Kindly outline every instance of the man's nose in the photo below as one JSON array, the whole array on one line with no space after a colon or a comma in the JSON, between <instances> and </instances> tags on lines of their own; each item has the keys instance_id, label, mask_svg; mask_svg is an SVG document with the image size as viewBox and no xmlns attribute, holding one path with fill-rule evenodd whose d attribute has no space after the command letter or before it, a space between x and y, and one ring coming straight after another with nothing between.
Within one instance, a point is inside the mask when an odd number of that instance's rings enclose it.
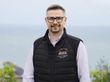
<instances>
[{"instance_id":1,"label":"man's nose","mask_svg":"<svg viewBox=\"0 0 110 82\"><path fill-rule=\"evenodd\" d=\"M56 19L54 19L53 23L57 23Z\"/></svg>"}]
</instances>

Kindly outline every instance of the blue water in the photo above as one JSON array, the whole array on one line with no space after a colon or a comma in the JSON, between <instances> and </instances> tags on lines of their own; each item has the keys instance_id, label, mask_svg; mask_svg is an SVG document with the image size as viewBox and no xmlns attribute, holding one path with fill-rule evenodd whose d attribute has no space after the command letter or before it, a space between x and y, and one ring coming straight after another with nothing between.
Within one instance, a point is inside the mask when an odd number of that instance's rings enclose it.
<instances>
[{"instance_id":1,"label":"blue water","mask_svg":"<svg viewBox=\"0 0 110 82\"><path fill-rule=\"evenodd\" d=\"M38 25L39 26L29 26L21 25L23 26L13 25L1 25L0 28L0 61L1 63L5 61L9 61L13 62L18 65L24 68L25 61L28 54L34 41L34 40L43 35L44 35L45 31L47 27ZM96 65L99 60L103 58L110 66L110 60L109 62L110 56L110 27L79 27L69 26L65 28L67 28L67 32L72 35L79 37L79 38L83 39L85 45L86 45L88 53L90 69L96 68L95 67Z\"/></svg>"}]
</instances>

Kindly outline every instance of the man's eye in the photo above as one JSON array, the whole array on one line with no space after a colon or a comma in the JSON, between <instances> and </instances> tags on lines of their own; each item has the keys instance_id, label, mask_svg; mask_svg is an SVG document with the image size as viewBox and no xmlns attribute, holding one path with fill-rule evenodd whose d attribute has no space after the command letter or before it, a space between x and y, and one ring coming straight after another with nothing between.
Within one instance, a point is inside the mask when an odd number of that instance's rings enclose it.
<instances>
[{"instance_id":1,"label":"man's eye","mask_svg":"<svg viewBox=\"0 0 110 82\"><path fill-rule=\"evenodd\" d=\"M50 19L54 20L56 18L52 17Z\"/></svg>"},{"instance_id":2,"label":"man's eye","mask_svg":"<svg viewBox=\"0 0 110 82\"><path fill-rule=\"evenodd\" d=\"M54 20L54 17L48 17L49 20Z\"/></svg>"},{"instance_id":3,"label":"man's eye","mask_svg":"<svg viewBox=\"0 0 110 82\"><path fill-rule=\"evenodd\" d=\"M62 19L64 17L58 17L55 19Z\"/></svg>"},{"instance_id":4,"label":"man's eye","mask_svg":"<svg viewBox=\"0 0 110 82\"><path fill-rule=\"evenodd\" d=\"M56 17L56 19L61 19L61 17Z\"/></svg>"}]
</instances>

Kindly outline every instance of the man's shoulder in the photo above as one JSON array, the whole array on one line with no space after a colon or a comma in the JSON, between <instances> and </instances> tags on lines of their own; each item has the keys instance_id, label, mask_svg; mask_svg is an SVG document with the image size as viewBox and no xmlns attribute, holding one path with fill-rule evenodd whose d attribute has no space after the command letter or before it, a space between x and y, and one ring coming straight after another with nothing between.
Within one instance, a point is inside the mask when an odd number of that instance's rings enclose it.
<instances>
[{"instance_id":1,"label":"man's shoulder","mask_svg":"<svg viewBox=\"0 0 110 82\"><path fill-rule=\"evenodd\" d=\"M83 40L79 38L68 34L67 37L68 35L68 39L74 41L72 40L80 42L81 40L83 43Z\"/></svg>"},{"instance_id":2,"label":"man's shoulder","mask_svg":"<svg viewBox=\"0 0 110 82\"><path fill-rule=\"evenodd\" d=\"M34 42L34 44L38 44L43 41L43 37L39 37L41 38L37 38Z\"/></svg>"}]
</instances>

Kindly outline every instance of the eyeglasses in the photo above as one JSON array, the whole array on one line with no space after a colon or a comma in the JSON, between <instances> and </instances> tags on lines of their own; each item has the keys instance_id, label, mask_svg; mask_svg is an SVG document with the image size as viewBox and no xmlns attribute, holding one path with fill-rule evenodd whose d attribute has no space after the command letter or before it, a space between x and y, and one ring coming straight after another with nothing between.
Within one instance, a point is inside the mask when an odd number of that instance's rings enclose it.
<instances>
[{"instance_id":1,"label":"eyeglasses","mask_svg":"<svg viewBox=\"0 0 110 82\"><path fill-rule=\"evenodd\" d=\"M51 23L53 23L56 19L56 22L63 22L61 21L65 18L63 17L47 17L48 22Z\"/></svg>"}]
</instances>

